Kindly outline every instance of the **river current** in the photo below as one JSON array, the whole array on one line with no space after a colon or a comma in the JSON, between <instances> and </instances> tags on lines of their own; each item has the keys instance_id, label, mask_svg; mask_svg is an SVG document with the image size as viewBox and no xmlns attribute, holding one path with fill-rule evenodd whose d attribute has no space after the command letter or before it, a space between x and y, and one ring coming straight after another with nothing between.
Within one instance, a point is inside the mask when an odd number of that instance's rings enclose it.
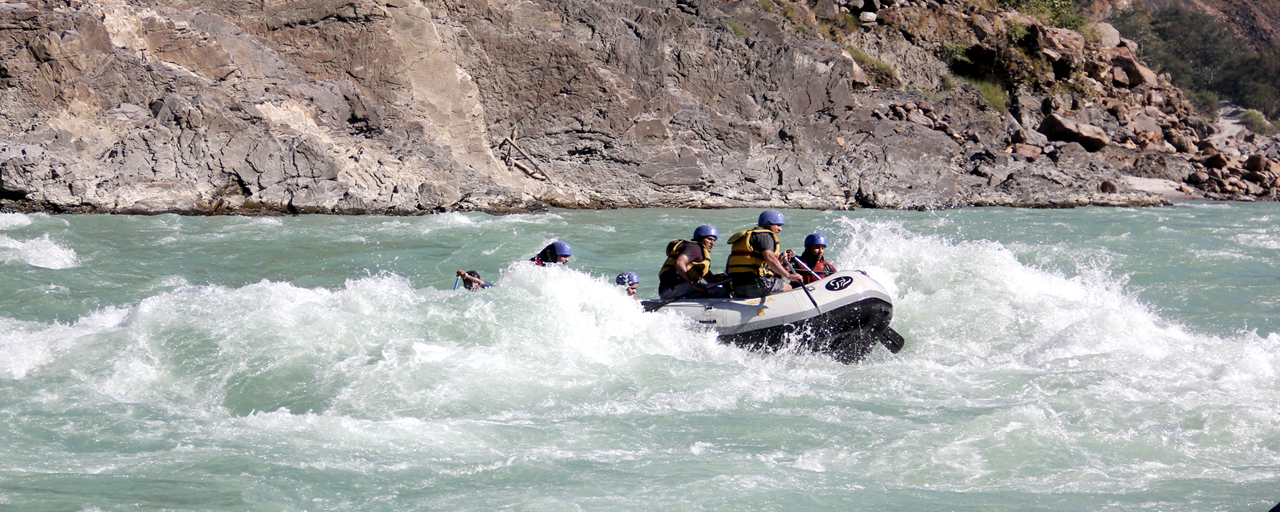
<instances>
[{"instance_id":1,"label":"river current","mask_svg":"<svg viewBox=\"0 0 1280 512\"><path fill-rule=\"evenodd\" d=\"M1054 510L1267 511L1280 500L1280 212L1277 204L1184 203L1167 208L1038 210L979 208L927 212L787 210L782 245L795 248L815 229L829 237L828 259L842 269L862 269L889 289L906 348L894 356L879 346L865 362L847 367L819 354L749 354L670 314L646 313L611 282L620 271L640 273L642 297L654 297L665 244L714 223L723 237L753 224L759 210L675 210L560 211L502 216L451 213L418 217L239 217L0 215L0 510L528 510L906 510L1019 511ZM540 268L523 262L554 239L572 243L574 257L567 268ZM496 286L476 293L452 289L457 269L477 270ZM723 242L712 254L718 271L729 251Z\"/></svg>"}]
</instances>

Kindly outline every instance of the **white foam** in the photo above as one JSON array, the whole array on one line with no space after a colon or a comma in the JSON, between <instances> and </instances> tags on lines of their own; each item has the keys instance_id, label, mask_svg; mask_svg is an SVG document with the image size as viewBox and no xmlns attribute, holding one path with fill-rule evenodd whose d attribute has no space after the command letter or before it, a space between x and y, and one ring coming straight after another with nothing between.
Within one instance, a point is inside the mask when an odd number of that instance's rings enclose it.
<instances>
[{"instance_id":1,"label":"white foam","mask_svg":"<svg viewBox=\"0 0 1280 512\"><path fill-rule=\"evenodd\" d=\"M262 226L276 227L283 226L284 222L280 218L274 217L254 217L250 219L250 224Z\"/></svg>"},{"instance_id":2,"label":"white foam","mask_svg":"<svg viewBox=\"0 0 1280 512\"><path fill-rule=\"evenodd\" d=\"M1262 232L1258 232L1247 234L1239 234L1232 237L1236 242L1243 246L1261 248L1271 250L1280 250L1280 233L1275 233L1269 230Z\"/></svg>"},{"instance_id":3,"label":"white foam","mask_svg":"<svg viewBox=\"0 0 1280 512\"><path fill-rule=\"evenodd\" d=\"M20 261L32 266L51 269L66 269L76 267L78 263L76 252L72 249L63 246L52 240L47 233L38 238L30 240L19 240L0 235L0 258L7 262Z\"/></svg>"},{"instance_id":4,"label":"white foam","mask_svg":"<svg viewBox=\"0 0 1280 512\"><path fill-rule=\"evenodd\" d=\"M37 369L53 362L76 347L96 336L116 330L128 315L129 309L107 308L89 315L70 325L58 323L45 324L0 317L0 352L6 355L0 359L0 371L14 379L21 379Z\"/></svg>"},{"instance_id":5,"label":"white foam","mask_svg":"<svg viewBox=\"0 0 1280 512\"><path fill-rule=\"evenodd\" d=\"M32 224L32 221L28 215L19 213L0 213L0 229L9 229L28 226Z\"/></svg>"}]
</instances>

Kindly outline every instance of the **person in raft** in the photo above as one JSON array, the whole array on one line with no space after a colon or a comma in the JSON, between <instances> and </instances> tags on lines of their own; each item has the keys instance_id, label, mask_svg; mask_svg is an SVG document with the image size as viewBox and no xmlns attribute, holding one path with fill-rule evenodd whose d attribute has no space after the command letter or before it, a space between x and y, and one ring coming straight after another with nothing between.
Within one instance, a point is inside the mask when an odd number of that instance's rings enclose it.
<instances>
[{"instance_id":1,"label":"person in raft","mask_svg":"<svg viewBox=\"0 0 1280 512\"><path fill-rule=\"evenodd\" d=\"M557 241L545 247L534 257L528 260L539 266L545 266L548 264L567 264L572 254L572 250L569 244L561 241Z\"/></svg>"},{"instance_id":2,"label":"person in raft","mask_svg":"<svg viewBox=\"0 0 1280 512\"><path fill-rule=\"evenodd\" d=\"M659 294L661 299L668 300L689 296L698 297L728 297L728 291L724 286L708 286L725 280L728 276L711 274L710 269L710 253L718 239L718 232L715 226L703 225L696 228L691 241L678 239L672 240L667 247L667 258L659 272Z\"/></svg>"},{"instance_id":3,"label":"person in raft","mask_svg":"<svg viewBox=\"0 0 1280 512\"><path fill-rule=\"evenodd\" d=\"M639 276L634 272L629 271L621 273L616 277L615 282L618 286L624 287L628 296L634 299L639 300L638 293Z\"/></svg>"},{"instance_id":4,"label":"person in raft","mask_svg":"<svg viewBox=\"0 0 1280 512\"><path fill-rule=\"evenodd\" d=\"M802 277L787 268L779 256L779 242L777 236L786 222L782 213L774 210L768 210L759 215L757 227L736 233L727 241L731 244L731 252L728 259L726 272L732 283L734 295L741 298L760 297L791 290L793 281L798 284Z\"/></svg>"},{"instance_id":5,"label":"person in raft","mask_svg":"<svg viewBox=\"0 0 1280 512\"><path fill-rule=\"evenodd\" d=\"M487 282L482 279L477 271L473 270L464 271L460 269L457 273L457 277L463 280L464 286L468 291L475 291L484 288L488 288L492 286L492 284Z\"/></svg>"},{"instance_id":6,"label":"person in raft","mask_svg":"<svg viewBox=\"0 0 1280 512\"><path fill-rule=\"evenodd\" d=\"M796 268L800 273L803 279L802 284L809 284L834 274L838 269L824 259L825 248L827 244L826 238L822 233L816 232L805 238L805 250L799 258L813 273L804 270L802 266L796 264Z\"/></svg>"}]
</instances>

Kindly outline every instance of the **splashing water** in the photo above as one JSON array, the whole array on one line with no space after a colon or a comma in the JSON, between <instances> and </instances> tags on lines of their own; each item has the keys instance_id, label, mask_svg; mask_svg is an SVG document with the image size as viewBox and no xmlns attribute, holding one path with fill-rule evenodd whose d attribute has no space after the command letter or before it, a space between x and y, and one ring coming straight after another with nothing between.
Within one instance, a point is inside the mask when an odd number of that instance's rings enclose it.
<instances>
[{"instance_id":1,"label":"splashing water","mask_svg":"<svg viewBox=\"0 0 1280 512\"><path fill-rule=\"evenodd\" d=\"M862 269L886 286L895 300L894 326L908 341L897 356L878 348L864 364L847 366L810 354L759 355L726 346L675 315L645 313L611 281L627 269L640 273L642 295L653 296L665 243L709 222L726 234L750 226L756 211L641 210L493 216L232 218L0 215L4 307L0 311L0 418L4 419L0 503L21 510L156 508L310 510L785 509L1116 510L1264 509L1271 507L1280 473L1280 349L1273 255L1275 204L1207 208L1034 210L974 209L943 212L789 212L782 245L792 247L815 229L829 236L828 256L839 268ZM567 268L523 262L552 240L571 241L576 256ZM457 269L477 269L497 286L477 293L450 289ZM42 260L17 255L36 243ZM728 248L716 247L717 271Z\"/></svg>"}]
</instances>

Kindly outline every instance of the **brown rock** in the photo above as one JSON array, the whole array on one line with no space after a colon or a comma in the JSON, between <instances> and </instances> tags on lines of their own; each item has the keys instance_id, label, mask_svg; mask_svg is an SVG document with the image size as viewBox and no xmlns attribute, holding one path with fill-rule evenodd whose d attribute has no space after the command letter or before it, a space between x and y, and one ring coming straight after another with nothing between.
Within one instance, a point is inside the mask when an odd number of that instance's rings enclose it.
<instances>
[{"instance_id":1,"label":"brown rock","mask_svg":"<svg viewBox=\"0 0 1280 512\"><path fill-rule=\"evenodd\" d=\"M1111 78L1115 85L1126 88L1130 87L1130 81L1128 73L1120 67L1113 67L1111 70Z\"/></svg>"},{"instance_id":2,"label":"brown rock","mask_svg":"<svg viewBox=\"0 0 1280 512\"><path fill-rule=\"evenodd\" d=\"M1127 75L1127 81L1130 87L1137 87L1143 85L1153 85L1157 83L1158 79L1155 73L1135 59L1127 47L1099 50L1099 58L1109 62L1114 66L1123 70Z\"/></svg>"},{"instance_id":3,"label":"brown rock","mask_svg":"<svg viewBox=\"0 0 1280 512\"><path fill-rule=\"evenodd\" d=\"M1013 147L1013 151L1026 157L1030 160L1033 161L1041 155L1043 151L1040 147L1032 145L1020 143L1016 143Z\"/></svg>"},{"instance_id":4,"label":"brown rock","mask_svg":"<svg viewBox=\"0 0 1280 512\"><path fill-rule=\"evenodd\" d=\"M1231 164L1231 160L1221 153L1213 153L1201 161L1207 167L1213 169L1223 169Z\"/></svg>"},{"instance_id":5,"label":"brown rock","mask_svg":"<svg viewBox=\"0 0 1280 512\"><path fill-rule=\"evenodd\" d=\"M1166 132L1166 138L1171 145L1180 152L1189 154L1194 153L1197 149L1195 145L1194 140L1191 136L1181 132Z\"/></svg>"},{"instance_id":6,"label":"brown rock","mask_svg":"<svg viewBox=\"0 0 1280 512\"><path fill-rule=\"evenodd\" d=\"M819 0L813 10L813 12L818 18L826 20L835 20L839 15L840 11L835 1L833 0Z\"/></svg>"},{"instance_id":7,"label":"brown rock","mask_svg":"<svg viewBox=\"0 0 1280 512\"><path fill-rule=\"evenodd\" d=\"M910 110L907 116L907 120L914 123L930 128L934 128L934 121L929 118L919 110Z\"/></svg>"},{"instance_id":8,"label":"brown rock","mask_svg":"<svg viewBox=\"0 0 1280 512\"><path fill-rule=\"evenodd\" d=\"M1119 187L1114 181L1110 180L1103 180L1099 185L1099 191L1103 193L1114 194L1119 192Z\"/></svg>"},{"instance_id":9,"label":"brown rock","mask_svg":"<svg viewBox=\"0 0 1280 512\"><path fill-rule=\"evenodd\" d=\"M1074 31L1063 28L1037 26L1037 43L1041 49L1049 49L1072 52L1077 54L1082 53L1086 42L1084 36Z\"/></svg>"},{"instance_id":10,"label":"brown rock","mask_svg":"<svg viewBox=\"0 0 1280 512\"><path fill-rule=\"evenodd\" d=\"M1111 67L1105 63L1093 60L1089 60L1084 65L1084 72L1091 78L1098 81L1102 81L1106 80L1110 77ZM1116 101L1110 98L1107 98L1102 101L1112 100Z\"/></svg>"},{"instance_id":11,"label":"brown rock","mask_svg":"<svg viewBox=\"0 0 1280 512\"><path fill-rule=\"evenodd\" d=\"M1269 162L1267 158L1262 155L1255 154L1249 157L1244 164L1244 168L1247 170L1257 172L1263 172L1269 169L1271 162Z\"/></svg>"},{"instance_id":12,"label":"brown rock","mask_svg":"<svg viewBox=\"0 0 1280 512\"><path fill-rule=\"evenodd\" d=\"M971 25L975 34L979 40L985 40L992 35L997 33L995 27L988 18L980 14L974 14L971 19Z\"/></svg>"},{"instance_id":13,"label":"brown rock","mask_svg":"<svg viewBox=\"0 0 1280 512\"><path fill-rule=\"evenodd\" d=\"M1095 30L1099 36L1098 44L1100 48L1105 49L1118 47L1121 43L1121 35L1118 30L1108 23L1095 23L1091 28Z\"/></svg>"},{"instance_id":14,"label":"brown rock","mask_svg":"<svg viewBox=\"0 0 1280 512\"><path fill-rule=\"evenodd\" d=\"M1254 171L1247 171L1241 175L1241 178L1248 181L1260 184L1266 184L1272 181L1272 177L1267 174Z\"/></svg>"},{"instance_id":15,"label":"brown rock","mask_svg":"<svg viewBox=\"0 0 1280 512\"><path fill-rule=\"evenodd\" d=\"M1063 117L1057 114L1051 114L1045 118L1037 130L1045 135L1051 140L1059 140L1079 143L1092 153L1098 151L1111 143L1110 139L1102 128Z\"/></svg>"},{"instance_id":16,"label":"brown rock","mask_svg":"<svg viewBox=\"0 0 1280 512\"><path fill-rule=\"evenodd\" d=\"M1136 133L1154 133L1160 136L1163 132L1162 128L1159 122L1144 112L1135 116L1126 127Z\"/></svg>"}]
</instances>

